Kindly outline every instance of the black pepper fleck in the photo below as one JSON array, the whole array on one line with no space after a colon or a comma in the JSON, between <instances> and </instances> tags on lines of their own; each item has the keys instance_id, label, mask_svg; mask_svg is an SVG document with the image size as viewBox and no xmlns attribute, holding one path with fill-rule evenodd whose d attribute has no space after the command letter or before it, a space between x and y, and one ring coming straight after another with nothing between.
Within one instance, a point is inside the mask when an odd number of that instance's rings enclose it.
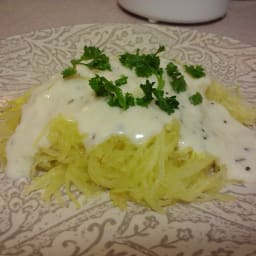
<instances>
[{"instance_id":1,"label":"black pepper fleck","mask_svg":"<svg viewBox=\"0 0 256 256\"><path fill-rule=\"evenodd\" d=\"M224 123L227 124L227 120L223 120Z\"/></svg>"},{"instance_id":2,"label":"black pepper fleck","mask_svg":"<svg viewBox=\"0 0 256 256\"><path fill-rule=\"evenodd\" d=\"M250 166L246 166L245 169L246 171L250 171L251 170Z\"/></svg>"},{"instance_id":3,"label":"black pepper fleck","mask_svg":"<svg viewBox=\"0 0 256 256\"><path fill-rule=\"evenodd\" d=\"M235 162L241 162L247 160L244 158L239 158L235 159Z\"/></svg>"}]
</instances>

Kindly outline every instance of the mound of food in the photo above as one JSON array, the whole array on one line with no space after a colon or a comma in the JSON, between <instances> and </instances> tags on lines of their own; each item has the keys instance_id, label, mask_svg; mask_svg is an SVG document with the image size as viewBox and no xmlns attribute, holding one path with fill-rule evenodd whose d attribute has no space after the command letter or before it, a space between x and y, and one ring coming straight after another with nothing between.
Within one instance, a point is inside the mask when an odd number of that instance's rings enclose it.
<instances>
[{"instance_id":1,"label":"mound of food","mask_svg":"<svg viewBox=\"0 0 256 256\"><path fill-rule=\"evenodd\" d=\"M228 200L230 196L219 191L228 183L235 180L256 181L255 164L256 141L255 130L248 128L256 123L256 108L248 104L236 93L222 86L208 77L203 67L199 65L185 65L178 62L158 57L165 49L161 46L151 54L141 53L139 49L134 53L127 52L117 57L109 57L99 48L86 46L81 57L71 61L71 65L62 72L40 86L34 88L19 98L9 102L1 111L0 129L1 133L0 150L1 161L8 176L15 179L24 176L31 178L31 183L24 189L27 194L41 189L43 199L49 202L54 199L64 205L63 194L67 195L79 208L78 197L82 194L87 197L107 190L115 205L124 208L129 200L159 211L169 205L178 202L204 201L213 199Z\"/></svg>"}]
</instances>

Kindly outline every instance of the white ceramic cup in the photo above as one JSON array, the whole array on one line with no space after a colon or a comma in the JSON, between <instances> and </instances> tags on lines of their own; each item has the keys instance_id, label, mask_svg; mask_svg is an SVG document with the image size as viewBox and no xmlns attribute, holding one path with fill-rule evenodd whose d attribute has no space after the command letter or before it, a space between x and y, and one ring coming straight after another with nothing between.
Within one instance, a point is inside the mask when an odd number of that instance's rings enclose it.
<instances>
[{"instance_id":1,"label":"white ceramic cup","mask_svg":"<svg viewBox=\"0 0 256 256\"><path fill-rule=\"evenodd\" d=\"M137 15L142 16L147 18L151 21L159 21L181 23L197 23L206 22L218 19L222 17L226 14L230 0L119 0L119 5L128 11Z\"/></svg>"}]
</instances>

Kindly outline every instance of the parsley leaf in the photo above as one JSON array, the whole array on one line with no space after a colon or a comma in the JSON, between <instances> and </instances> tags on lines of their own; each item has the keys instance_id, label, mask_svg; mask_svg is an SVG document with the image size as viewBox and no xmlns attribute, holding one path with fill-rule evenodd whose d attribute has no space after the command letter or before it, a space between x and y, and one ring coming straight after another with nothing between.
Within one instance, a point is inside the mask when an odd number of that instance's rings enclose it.
<instances>
[{"instance_id":1,"label":"parsley leaf","mask_svg":"<svg viewBox=\"0 0 256 256\"><path fill-rule=\"evenodd\" d=\"M110 106L114 106L119 107L125 110L129 108L130 106L134 106L135 104L135 100L133 95L127 92L128 93L123 94L121 89L119 87L115 87L109 94L108 99L108 103Z\"/></svg>"},{"instance_id":2,"label":"parsley leaf","mask_svg":"<svg viewBox=\"0 0 256 256\"><path fill-rule=\"evenodd\" d=\"M171 81L171 85L174 91L178 93L182 92L186 90L187 85L183 77L179 77L175 79L172 80L174 81Z\"/></svg>"},{"instance_id":3,"label":"parsley leaf","mask_svg":"<svg viewBox=\"0 0 256 256\"><path fill-rule=\"evenodd\" d=\"M116 86L120 86L126 84L128 79L128 77L124 75L122 75L119 79L115 80L115 84Z\"/></svg>"},{"instance_id":4,"label":"parsley leaf","mask_svg":"<svg viewBox=\"0 0 256 256\"><path fill-rule=\"evenodd\" d=\"M130 69L134 69L136 73L137 76L141 77L145 77L147 78L154 74L157 78L158 82L158 87L161 88L164 86L163 74L163 70L160 67L160 58L156 55L158 54L165 50L165 46L159 46L158 50L153 54L140 54L140 50L138 48L135 55L127 52L119 57L119 59L122 64Z\"/></svg>"},{"instance_id":5,"label":"parsley leaf","mask_svg":"<svg viewBox=\"0 0 256 256\"><path fill-rule=\"evenodd\" d=\"M134 106L135 104L135 100L134 96L130 93L127 92L125 95L125 97L126 103L128 107L130 106Z\"/></svg>"},{"instance_id":6,"label":"parsley leaf","mask_svg":"<svg viewBox=\"0 0 256 256\"><path fill-rule=\"evenodd\" d=\"M180 74L178 68L174 63L170 62L166 67L167 74L171 77L175 77Z\"/></svg>"},{"instance_id":7,"label":"parsley leaf","mask_svg":"<svg viewBox=\"0 0 256 256\"><path fill-rule=\"evenodd\" d=\"M87 47L89 46L85 46L84 48L84 52L80 59L80 64L82 60L83 61L91 60L91 62L84 64L87 66L91 69L107 70L111 70L111 67L109 62L109 58L104 54L102 50L93 46Z\"/></svg>"},{"instance_id":8,"label":"parsley leaf","mask_svg":"<svg viewBox=\"0 0 256 256\"><path fill-rule=\"evenodd\" d=\"M196 93L189 97L189 102L190 100L191 104L196 105L198 105L202 103L203 99L202 95L198 92L196 92Z\"/></svg>"},{"instance_id":9,"label":"parsley leaf","mask_svg":"<svg viewBox=\"0 0 256 256\"><path fill-rule=\"evenodd\" d=\"M146 107L150 104L153 99L152 94L153 90L154 82L151 82L148 80L147 79L145 84L141 84L140 87L144 93L144 96L141 98L136 98L136 104L142 106Z\"/></svg>"},{"instance_id":10,"label":"parsley leaf","mask_svg":"<svg viewBox=\"0 0 256 256\"><path fill-rule=\"evenodd\" d=\"M122 90L120 88L117 84L121 85L120 84L120 80L122 83L127 82L127 78L124 79L124 76L122 76L114 82L107 80L105 77L97 75L96 76L92 78L89 80L89 84L91 87L95 92L97 96L106 97L107 101L110 106L115 106L119 107L123 109L127 109L131 106L135 106L135 100L133 96L129 93L123 94Z\"/></svg>"},{"instance_id":11,"label":"parsley leaf","mask_svg":"<svg viewBox=\"0 0 256 256\"><path fill-rule=\"evenodd\" d=\"M200 65L184 65L185 71L189 74L194 78L200 78L205 76L205 72L203 67Z\"/></svg>"},{"instance_id":12,"label":"parsley leaf","mask_svg":"<svg viewBox=\"0 0 256 256\"><path fill-rule=\"evenodd\" d=\"M109 59L103 52L103 51L96 47L92 46L86 46L85 45L83 54L79 59L75 59L71 60L71 62L72 66L67 68L62 71L63 78L66 78L74 75L77 73L76 69L76 65L81 64L86 66L91 69L106 70L111 70L111 65L110 67ZM84 61L90 61L88 62L84 63L86 62Z\"/></svg>"},{"instance_id":13,"label":"parsley leaf","mask_svg":"<svg viewBox=\"0 0 256 256\"><path fill-rule=\"evenodd\" d=\"M86 64L85 65L89 67L91 69L105 70L109 70L110 71L111 69L109 61L109 58L105 55L103 54L94 59L90 62Z\"/></svg>"},{"instance_id":14,"label":"parsley leaf","mask_svg":"<svg viewBox=\"0 0 256 256\"><path fill-rule=\"evenodd\" d=\"M159 107L161 109L169 114L174 113L175 109L178 109L179 105L179 103L176 99L176 96L166 97L164 97L164 91L162 90L158 90L155 88L153 88L153 93L155 96L157 100L156 99L156 103Z\"/></svg>"},{"instance_id":15,"label":"parsley leaf","mask_svg":"<svg viewBox=\"0 0 256 256\"><path fill-rule=\"evenodd\" d=\"M168 75L172 78L172 81L170 83L172 87L173 90L177 93L179 93L185 91L187 87L187 85L183 75L179 72L178 68L174 63L170 62L166 67L166 71Z\"/></svg>"},{"instance_id":16,"label":"parsley leaf","mask_svg":"<svg viewBox=\"0 0 256 256\"><path fill-rule=\"evenodd\" d=\"M97 96L103 96L103 97L108 95L109 93L109 92L114 85L104 77L102 76L96 75L96 76L92 78L89 80L89 84L91 87L95 92Z\"/></svg>"},{"instance_id":17,"label":"parsley leaf","mask_svg":"<svg viewBox=\"0 0 256 256\"><path fill-rule=\"evenodd\" d=\"M86 60L94 59L101 55L102 53L102 52L99 48L92 46L85 46L84 48L84 52L82 56L81 55L81 59Z\"/></svg>"},{"instance_id":18,"label":"parsley leaf","mask_svg":"<svg viewBox=\"0 0 256 256\"><path fill-rule=\"evenodd\" d=\"M62 71L62 75L64 79L65 78L75 75L73 74L76 74L76 69L73 67L69 67L65 69Z\"/></svg>"}]
</instances>

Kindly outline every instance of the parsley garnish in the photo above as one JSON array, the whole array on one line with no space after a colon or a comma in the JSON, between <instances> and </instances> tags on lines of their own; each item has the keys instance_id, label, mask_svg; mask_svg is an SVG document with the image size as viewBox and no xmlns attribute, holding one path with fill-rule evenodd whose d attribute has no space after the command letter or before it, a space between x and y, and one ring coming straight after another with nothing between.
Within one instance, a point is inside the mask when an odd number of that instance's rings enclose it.
<instances>
[{"instance_id":1,"label":"parsley garnish","mask_svg":"<svg viewBox=\"0 0 256 256\"><path fill-rule=\"evenodd\" d=\"M175 109L178 109L179 103L176 99L176 96L166 97L164 97L164 91L162 90L158 90L154 88L153 90L153 94L154 94L157 100L156 99L156 103L160 108L161 109L169 114L174 113Z\"/></svg>"},{"instance_id":2,"label":"parsley garnish","mask_svg":"<svg viewBox=\"0 0 256 256\"><path fill-rule=\"evenodd\" d=\"M108 99L108 103L110 106L114 106L119 107L126 110L127 109L131 106L134 106L135 104L135 100L132 94L128 93L123 94L119 87L118 89L112 91L109 95Z\"/></svg>"},{"instance_id":3,"label":"parsley garnish","mask_svg":"<svg viewBox=\"0 0 256 256\"><path fill-rule=\"evenodd\" d=\"M180 77L182 76L179 77L174 79L173 80L171 83L171 85L174 91L178 93L183 92L186 90L187 85L184 79L184 77Z\"/></svg>"},{"instance_id":4,"label":"parsley garnish","mask_svg":"<svg viewBox=\"0 0 256 256\"><path fill-rule=\"evenodd\" d=\"M123 74L120 78L115 81L115 85L118 86L119 86L123 85L127 83L128 77L124 75Z\"/></svg>"},{"instance_id":5,"label":"parsley garnish","mask_svg":"<svg viewBox=\"0 0 256 256\"><path fill-rule=\"evenodd\" d=\"M127 109L131 106L135 106L135 100L133 96L129 93L123 94L122 89L121 91L120 86L126 83L127 83L127 77L123 76L122 76L114 82L107 80L105 77L97 75L96 76L92 78L89 80L89 84L91 87L95 92L97 96L106 97L107 101L110 106L115 106L119 107L123 109Z\"/></svg>"},{"instance_id":6,"label":"parsley garnish","mask_svg":"<svg viewBox=\"0 0 256 256\"><path fill-rule=\"evenodd\" d=\"M194 78L200 78L205 76L205 72L203 67L200 65L184 65L185 71L189 74Z\"/></svg>"},{"instance_id":7,"label":"parsley garnish","mask_svg":"<svg viewBox=\"0 0 256 256\"><path fill-rule=\"evenodd\" d=\"M76 70L75 67L71 66L73 67L69 67L63 70L62 73L63 78L66 78L72 76L76 74Z\"/></svg>"},{"instance_id":8,"label":"parsley garnish","mask_svg":"<svg viewBox=\"0 0 256 256\"><path fill-rule=\"evenodd\" d=\"M89 80L89 84L91 87L95 92L97 96L103 96L101 97L108 96L109 92L114 86L112 82L108 81L105 77L97 75L96 76L92 78Z\"/></svg>"},{"instance_id":9,"label":"parsley garnish","mask_svg":"<svg viewBox=\"0 0 256 256\"><path fill-rule=\"evenodd\" d=\"M145 84L141 84L140 87L144 93L144 96L141 98L137 98L136 100L136 104L142 106L146 107L150 104L153 99L152 94L153 90L154 82L151 82L148 80L147 79Z\"/></svg>"},{"instance_id":10,"label":"parsley garnish","mask_svg":"<svg viewBox=\"0 0 256 256\"><path fill-rule=\"evenodd\" d=\"M164 91L160 89L153 87L155 83L148 80L147 79L145 84L141 84L140 87L145 95L140 98L136 98L130 93L126 92L124 95L120 87L120 81L125 80L127 83L127 77L122 76L114 82L109 80L102 76L97 75L89 80L89 84L95 92L97 97L104 97L107 99L107 103L111 106L119 107L125 110L132 106L138 105L143 107L147 107L155 98L155 102L161 109L169 114L173 113L178 107L180 103L176 100L176 96L168 97L164 97Z\"/></svg>"},{"instance_id":11,"label":"parsley garnish","mask_svg":"<svg viewBox=\"0 0 256 256\"><path fill-rule=\"evenodd\" d=\"M77 64L81 64L86 66L91 69L106 70L111 70L111 65L110 67L109 59L103 52L103 51L96 47L92 46L85 46L83 55L78 59L75 59L71 60L71 64L73 65L67 68L62 71L63 78L66 78L75 75L77 71L76 70L76 66Z\"/></svg>"},{"instance_id":12,"label":"parsley garnish","mask_svg":"<svg viewBox=\"0 0 256 256\"><path fill-rule=\"evenodd\" d=\"M166 67L167 74L172 78L172 81L170 83L172 87L173 90L177 93L179 93L185 91L187 87L187 85L183 75L179 72L178 68L174 63L170 62Z\"/></svg>"},{"instance_id":13,"label":"parsley garnish","mask_svg":"<svg viewBox=\"0 0 256 256\"><path fill-rule=\"evenodd\" d=\"M97 97L104 97L109 105L119 107L125 110L132 106L138 105L136 106L148 107L150 103L155 103L158 107L170 115L172 113L179 108L179 103L175 97L177 96L165 97L164 84L165 82L163 76L164 70L160 66L160 59L158 54L165 50L165 46L160 46L154 54L141 54L138 48L135 54L133 54L127 52L119 57L119 59L122 64L130 69L134 70L138 77L143 77L147 78L153 75L156 77L157 82L152 82L147 79L145 83L139 84L144 96L136 98L133 94L126 92L125 94L121 88L122 85L127 84L128 76L122 75L114 81L111 81L104 77L97 74L89 80L89 85L94 91ZM71 60L71 66L62 71L63 79L74 75L77 73L76 66L80 64L84 65L91 69L106 70L111 70L109 59L99 48L91 46L92 47L85 46L83 54L80 58ZM177 93L185 91L187 87L187 85L183 75L179 70L177 65L170 61L166 67L166 72L171 79L170 84L173 90ZM204 69L199 65L184 65L185 71L193 77L198 78L205 76ZM197 92L188 98L192 105L197 105L202 103L203 97L199 92ZM154 88L155 83L158 85Z\"/></svg>"},{"instance_id":14,"label":"parsley garnish","mask_svg":"<svg viewBox=\"0 0 256 256\"><path fill-rule=\"evenodd\" d=\"M196 92L196 93L189 97L189 102L190 100L191 104L196 105L198 105L202 103L203 99L202 95L198 92Z\"/></svg>"},{"instance_id":15,"label":"parsley garnish","mask_svg":"<svg viewBox=\"0 0 256 256\"><path fill-rule=\"evenodd\" d=\"M147 78L154 74L157 78L158 82L158 89L162 89L164 85L163 72L162 68L160 68L160 58L156 55L158 54L165 50L165 46L159 46L158 50L153 54L140 54L140 50L138 48L135 55L127 52L119 57L119 59L122 64L130 69L134 69L138 77L145 77Z\"/></svg>"}]
</instances>

